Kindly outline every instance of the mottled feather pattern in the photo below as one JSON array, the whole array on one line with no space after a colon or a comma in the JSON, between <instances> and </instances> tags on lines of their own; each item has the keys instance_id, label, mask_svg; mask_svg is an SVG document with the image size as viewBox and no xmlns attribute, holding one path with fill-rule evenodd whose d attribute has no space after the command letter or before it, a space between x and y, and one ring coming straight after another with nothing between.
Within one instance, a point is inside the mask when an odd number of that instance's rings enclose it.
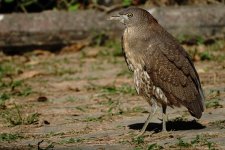
<instances>
[{"instance_id":1,"label":"mottled feather pattern","mask_svg":"<svg viewBox=\"0 0 225 150\"><path fill-rule=\"evenodd\" d=\"M136 50L134 45L131 47L127 46L125 51L137 51L142 52L141 54L135 53L137 54L129 57L141 57L138 55L144 55L140 58L143 58L146 69L149 76L149 80L151 80L152 85L140 84L136 84L136 86L139 90L139 94L150 97L149 95L156 97L156 99L162 103L166 102L170 107L183 105L187 107L191 113L193 115L198 118L200 117L204 108L201 100L202 98L200 95L201 89L198 75L192 63L190 62L188 54L183 49L174 38L161 28L161 26L158 26L158 29L153 32L149 35L148 40L151 45L145 48L141 50ZM158 87L161 91L157 94L153 91L153 87L149 88L149 86L153 86ZM139 80L138 82L143 82L141 75L137 76L134 74L136 81ZM157 42L154 37L156 33L159 37L163 33L162 37L157 39ZM130 58L126 57L128 66L132 66L129 61ZM160 92L164 94L166 98L161 99L160 96ZM134 50L129 50L129 48L134 48ZM139 41L145 42L143 39ZM146 46L146 43L142 44ZM145 90L147 89L151 89L151 90Z\"/></svg>"},{"instance_id":2,"label":"mottled feather pattern","mask_svg":"<svg viewBox=\"0 0 225 150\"><path fill-rule=\"evenodd\" d=\"M157 46L151 46L152 50L154 49L155 53L155 57L147 56L153 58L155 63L148 65L154 65L154 70L149 69L148 71L153 81L153 83L162 88L166 96L173 95L170 97L175 97L175 99L169 99L170 103L171 104L176 106L178 101L183 105L187 107L191 113L193 115L198 118L200 117L204 109L201 94L202 90L200 84L198 75L192 64L188 55L184 50L173 37L163 31L162 30L163 36L163 41L158 41L164 44L157 44ZM145 62L148 63L147 57ZM176 98L177 100L173 102ZM160 32L157 33L160 34ZM159 31L161 30L156 30ZM169 35L167 36L164 35Z\"/></svg>"},{"instance_id":3,"label":"mottled feather pattern","mask_svg":"<svg viewBox=\"0 0 225 150\"><path fill-rule=\"evenodd\" d=\"M162 110L162 130L166 132L166 112L167 106L174 108L174 105L178 107L183 106L187 108L191 115L197 118L201 117L204 110L204 97L200 82L199 77L191 60L186 52L175 38L159 25L156 19L147 11L143 9L134 7L130 7L119 12L120 15L112 16L113 20L118 20L126 26L122 38L122 50L129 69L134 72L134 81L136 90L138 94L143 96L152 107L147 119L139 135L142 135L145 131L150 121L154 115L157 109L157 106L161 106Z\"/></svg>"},{"instance_id":4,"label":"mottled feather pattern","mask_svg":"<svg viewBox=\"0 0 225 150\"><path fill-rule=\"evenodd\" d=\"M187 107L190 113L197 118L200 118L204 109L204 98L200 82L199 77L192 62L187 53L180 45L178 41L158 24L149 13L149 24L145 24L141 25L137 24L134 26L130 26L125 29L122 39L122 43L125 59L130 70L134 71L134 80L136 88L138 93L146 98L149 103L151 98L156 99L158 104L172 106L170 107L183 105L183 106Z\"/></svg>"}]
</instances>

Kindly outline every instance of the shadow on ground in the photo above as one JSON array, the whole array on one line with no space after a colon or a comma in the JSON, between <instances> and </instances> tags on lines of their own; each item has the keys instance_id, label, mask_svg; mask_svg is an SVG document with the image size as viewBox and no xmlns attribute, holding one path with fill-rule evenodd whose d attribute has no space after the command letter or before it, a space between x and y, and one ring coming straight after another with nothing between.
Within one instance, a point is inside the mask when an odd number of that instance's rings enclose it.
<instances>
[{"instance_id":1,"label":"shadow on ground","mask_svg":"<svg viewBox=\"0 0 225 150\"><path fill-rule=\"evenodd\" d=\"M166 123L167 131L172 131L189 130L195 130L207 128L205 126L199 123L195 120L189 121L184 121L176 120L174 121L169 121ZM148 127L147 127L146 131L155 131L157 133L161 131L162 129L162 123L149 123ZM137 124L133 124L129 125L129 127L130 129L139 130L143 127L144 123L135 123Z\"/></svg>"}]
</instances>

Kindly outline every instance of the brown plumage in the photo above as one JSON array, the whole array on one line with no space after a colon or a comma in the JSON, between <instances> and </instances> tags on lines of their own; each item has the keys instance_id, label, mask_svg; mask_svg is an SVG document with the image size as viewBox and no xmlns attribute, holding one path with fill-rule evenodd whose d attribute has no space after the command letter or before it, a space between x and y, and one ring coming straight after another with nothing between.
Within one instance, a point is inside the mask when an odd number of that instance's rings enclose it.
<instances>
[{"instance_id":1,"label":"brown plumage","mask_svg":"<svg viewBox=\"0 0 225 150\"><path fill-rule=\"evenodd\" d=\"M120 20L126 27L122 39L122 45L125 59L130 70L134 71L134 80L137 93L145 97L148 102L152 106L152 110L142 130L141 134L143 134L149 122L156 110L158 105L162 106L163 114L163 130L166 130L166 107L168 106L172 107L176 106L178 107L182 105L186 107L192 116L199 118L201 117L204 110L204 97L199 78L193 63L185 51L175 38L162 27L161 27L153 16L145 10L139 8L131 7L120 12L118 16L112 16L112 19Z\"/></svg>"}]
</instances>

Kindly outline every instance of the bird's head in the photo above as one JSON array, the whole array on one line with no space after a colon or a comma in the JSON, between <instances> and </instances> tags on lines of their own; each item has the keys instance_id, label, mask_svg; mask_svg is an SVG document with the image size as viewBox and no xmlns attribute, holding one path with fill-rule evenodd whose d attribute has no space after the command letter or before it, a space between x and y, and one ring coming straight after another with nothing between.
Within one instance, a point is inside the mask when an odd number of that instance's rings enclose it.
<instances>
[{"instance_id":1,"label":"bird's head","mask_svg":"<svg viewBox=\"0 0 225 150\"><path fill-rule=\"evenodd\" d=\"M142 26L146 24L148 25L152 22L157 22L149 12L143 9L135 7L130 7L126 9L125 9L121 11L120 11L118 15L111 16L110 19L111 20L117 20L119 21L128 27L135 26L137 26L142 25Z\"/></svg>"}]
</instances>

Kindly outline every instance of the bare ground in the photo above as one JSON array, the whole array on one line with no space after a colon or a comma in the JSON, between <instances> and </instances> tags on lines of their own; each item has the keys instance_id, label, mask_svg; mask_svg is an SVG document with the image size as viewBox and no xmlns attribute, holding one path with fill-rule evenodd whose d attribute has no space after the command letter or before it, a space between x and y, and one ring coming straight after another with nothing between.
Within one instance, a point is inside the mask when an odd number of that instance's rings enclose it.
<instances>
[{"instance_id":1,"label":"bare ground","mask_svg":"<svg viewBox=\"0 0 225 150\"><path fill-rule=\"evenodd\" d=\"M206 98L206 110L200 120L194 120L185 108L168 109L168 118L167 127L168 133L161 132L161 112L160 108L149 125L147 131L143 137L135 138L139 131L141 129L150 109L146 101L137 95L133 87L133 81L131 73L128 70L124 60L114 48L104 47L87 47L80 51L62 51L58 53L51 53L46 51L38 50L18 56L8 56L1 54L0 61L1 91L0 98L1 106L0 111L1 115L0 120L0 149L99 149L175 149L225 149L225 62L223 58L225 52L224 45L215 51L215 58L207 58L211 60L200 61L196 61L195 65L200 76ZM197 47L199 51L207 49L207 46ZM194 47L187 47L188 50Z\"/></svg>"}]
</instances>

